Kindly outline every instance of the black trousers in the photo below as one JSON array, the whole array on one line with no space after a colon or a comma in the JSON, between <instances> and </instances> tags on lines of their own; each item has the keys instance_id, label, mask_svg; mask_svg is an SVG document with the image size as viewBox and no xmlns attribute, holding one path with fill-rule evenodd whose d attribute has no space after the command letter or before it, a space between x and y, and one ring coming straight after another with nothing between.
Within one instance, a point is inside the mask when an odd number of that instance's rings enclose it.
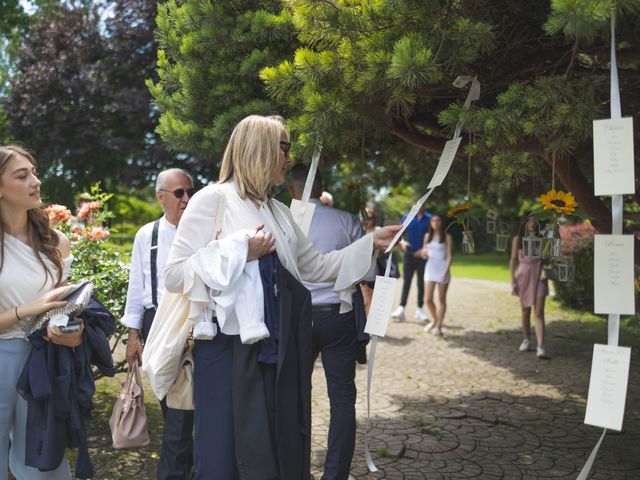
<instances>
[{"instance_id":1,"label":"black trousers","mask_svg":"<svg viewBox=\"0 0 640 480\"><path fill-rule=\"evenodd\" d=\"M312 348L314 362L320 353L325 374L330 405L330 417L327 452L322 480L348 480L355 444L356 422L355 410L356 394L355 376L356 355L358 343L354 311L343 314L338 313L339 304L334 309L321 311L313 310Z\"/></svg>"},{"instance_id":2,"label":"black trousers","mask_svg":"<svg viewBox=\"0 0 640 480\"><path fill-rule=\"evenodd\" d=\"M403 286L400 304L402 306L406 306L412 279L414 273L417 273L416 283L418 290L418 307L422 307L424 303L424 272L426 263L425 259L414 257L412 253L408 252L405 252L403 258Z\"/></svg>"},{"instance_id":3,"label":"black trousers","mask_svg":"<svg viewBox=\"0 0 640 480\"><path fill-rule=\"evenodd\" d=\"M193 444L194 410L180 410L169 408L166 404L166 398L160 401L164 422L161 450L157 473L157 480L188 480L192 478L193 454ZM142 334L143 342L147 338L156 309L146 309L143 319Z\"/></svg>"}]
</instances>

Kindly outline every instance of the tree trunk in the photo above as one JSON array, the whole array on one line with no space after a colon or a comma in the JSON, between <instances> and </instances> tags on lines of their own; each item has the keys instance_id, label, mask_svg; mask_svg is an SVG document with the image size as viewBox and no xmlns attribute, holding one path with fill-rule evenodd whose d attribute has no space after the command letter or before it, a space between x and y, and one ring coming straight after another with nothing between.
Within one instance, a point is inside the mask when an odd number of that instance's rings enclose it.
<instances>
[{"instance_id":1,"label":"tree trunk","mask_svg":"<svg viewBox=\"0 0 640 480\"><path fill-rule=\"evenodd\" d=\"M601 198L595 196L593 192L593 188L577 165L575 159L571 158L568 162L564 159L561 161L556 161L555 172L558 177L567 190L571 191L577 201L579 208L589 216L594 227L600 233L611 233L612 224L611 221L611 211ZM551 166L553 161L549 156L545 156L545 161Z\"/></svg>"}]
</instances>

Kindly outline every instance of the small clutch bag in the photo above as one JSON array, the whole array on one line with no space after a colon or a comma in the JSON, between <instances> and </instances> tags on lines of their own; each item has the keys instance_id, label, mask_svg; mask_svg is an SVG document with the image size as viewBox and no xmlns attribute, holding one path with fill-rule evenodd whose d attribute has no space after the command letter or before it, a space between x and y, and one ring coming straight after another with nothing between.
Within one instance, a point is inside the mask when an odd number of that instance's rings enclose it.
<instances>
[{"instance_id":1,"label":"small clutch bag","mask_svg":"<svg viewBox=\"0 0 640 480\"><path fill-rule=\"evenodd\" d=\"M72 319L83 311L88 304L93 290L93 284L89 281L69 286L68 290L58 299L68 301L64 306L49 310L33 318L27 325L25 329L27 337L31 335L35 332L43 328L47 327L49 320L56 315L65 315Z\"/></svg>"}]
</instances>

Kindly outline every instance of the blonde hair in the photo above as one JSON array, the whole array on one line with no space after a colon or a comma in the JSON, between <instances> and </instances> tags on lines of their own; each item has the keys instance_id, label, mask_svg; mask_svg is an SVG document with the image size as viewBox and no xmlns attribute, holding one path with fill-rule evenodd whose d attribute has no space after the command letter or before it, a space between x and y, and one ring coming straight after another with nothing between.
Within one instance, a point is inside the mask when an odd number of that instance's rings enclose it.
<instances>
[{"instance_id":1,"label":"blonde hair","mask_svg":"<svg viewBox=\"0 0 640 480\"><path fill-rule=\"evenodd\" d=\"M224 153L219 178L220 183L235 182L240 197L258 200L268 196L273 175L277 165L280 153L280 142L283 132L288 140L288 133L280 120L258 115L252 115L243 119L237 124L232 133Z\"/></svg>"}]
</instances>

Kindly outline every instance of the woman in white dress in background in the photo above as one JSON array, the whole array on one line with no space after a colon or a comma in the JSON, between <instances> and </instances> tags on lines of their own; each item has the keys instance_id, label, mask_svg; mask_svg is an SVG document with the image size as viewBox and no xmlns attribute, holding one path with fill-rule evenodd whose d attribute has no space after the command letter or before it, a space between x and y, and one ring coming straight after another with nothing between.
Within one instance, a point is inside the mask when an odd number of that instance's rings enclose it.
<instances>
[{"instance_id":1,"label":"woman in white dress in background","mask_svg":"<svg viewBox=\"0 0 640 480\"><path fill-rule=\"evenodd\" d=\"M432 331L434 335L441 336L443 322L446 311L446 297L450 279L450 267L452 259L452 237L444 231L442 218L438 214L434 214L431 218L428 230L424 238L423 257L427 259L424 276L425 288L425 302L432 320L424 329L425 333ZM439 303L437 309L434 300L434 292L437 284L438 288L438 297Z\"/></svg>"}]
</instances>

